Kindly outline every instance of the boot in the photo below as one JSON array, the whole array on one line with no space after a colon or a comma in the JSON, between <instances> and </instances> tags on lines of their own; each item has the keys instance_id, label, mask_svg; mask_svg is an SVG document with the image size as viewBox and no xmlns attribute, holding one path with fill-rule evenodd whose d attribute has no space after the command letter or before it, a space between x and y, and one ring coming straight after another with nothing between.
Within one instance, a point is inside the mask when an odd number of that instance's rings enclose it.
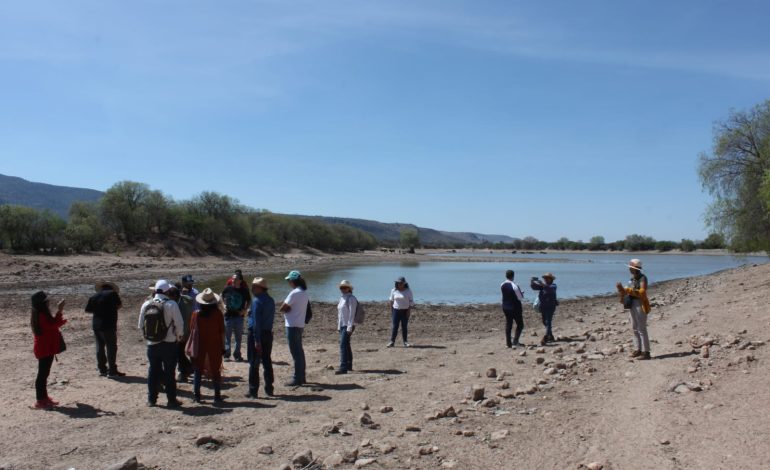
<instances>
[{"instance_id":1,"label":"boot","mask_svg":"<svg viewBox=\"0 0 770 470\"><path fill-rule=\"evenodd\" d=\"M634 350L630 355L631 358L636 358L642 355L642 352L639 350Z\"/></svg>"}]
</instances>

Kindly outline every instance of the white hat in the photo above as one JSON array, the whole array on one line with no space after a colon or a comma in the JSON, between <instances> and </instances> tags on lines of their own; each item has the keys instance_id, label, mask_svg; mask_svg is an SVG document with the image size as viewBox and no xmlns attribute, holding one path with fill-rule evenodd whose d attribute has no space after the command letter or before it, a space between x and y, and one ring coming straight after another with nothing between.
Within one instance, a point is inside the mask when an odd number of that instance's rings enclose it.
<instances>
[{"instance_id":1,"label":"white hat","mask_svg":"<svg viewBox=\"0 0 770 470\"><path fill-rule=\"evenodd\" d=\"M158 292L158 291L164 293L171 289L172 285L166 280L158 280L155 285L155 291Z\"/></svg>"},{"instance_id":2,"label":"white hat","mask_svg":"<svg viewBox=\"0 0 770 470\"><path fill-rule=\"evenodd\" d=\"M346 287L352 290L353 289L353 285L348 281L346 280L342 280L339 285L339 287Z\"/></svg>"},{"instance_id":3,"label":"white hat","mask_svg":"<svg viewBox=\"0 0 770 470\"><path fill-rule=\"evenodd\" d=\"M252 286L256 286L260 287L264 289L268 289L268 285L266 280L264 278L260 277L255 277L252 282Z\"/></svg>"},{"instance_id":4,"label":"white hat","mask_svg":"<svg viewBox=\"0 0 770 470\"><path fill-rule=\"evenodd\" d=\"M640 271L642 270L642 262L638 259L631 259L628 265L626 265L630 268Z\"/></svg>"},{"instance_id":5,"label":"white hat","mask_svg":"<svg viewBox=\"0 0 770 470\"><path fill-rule=\"evenodd\" d=\"M216 304L220 302L220 296L213 292L210 288L206 288L205 290L196 296L196 300L198 304L207 305Z\"/></svg>"}]
</instances>

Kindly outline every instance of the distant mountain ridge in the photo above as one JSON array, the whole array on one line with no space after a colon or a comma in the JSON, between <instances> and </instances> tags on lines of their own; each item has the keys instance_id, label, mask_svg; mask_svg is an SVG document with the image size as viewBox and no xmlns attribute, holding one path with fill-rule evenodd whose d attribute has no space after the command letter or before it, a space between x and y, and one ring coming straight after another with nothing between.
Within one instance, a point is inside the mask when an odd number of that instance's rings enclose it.
<instances>
[{"instance_id":1,"label":"distant mountain ridge","mask_svg":"<svg viewBox=\"0 0 770 470\"><path fill-rule=\"evenodd\" d=\"M96 190L52 185L43 183L31 182L21 178L0 174L0 205L5 204L21 205L41 210L47 209L65 219L67 218L70 206L76 201L98 202L105 193ZM487 242L513 242L514 238L504 235L492 235L469 232L450 232L421 227L412 224L394 223L385 223L372 220L321 216L290 215L296 217L309 218L332 224L339 224L359 229L372 235L381 242L399 242L402 230L417 230L422 244L427 245L475 244Z\"/></svg>"},{"instance_id":2,"label":"distant mountain ridge","mask_svg":"<svg viewBox=\"0 0 770 470\"><path fill-rule=\"evenodd\" d=\"M68 217L69 209L72 204L79 201L88 202L96 202L103 196L103 192L91 189L69 187L53 185L43 183L31 182L21 178L0 174L0 205L8 204L25 206L40 210L49 210L53 213L65 219Z\"/></svg>"}]
</instances>

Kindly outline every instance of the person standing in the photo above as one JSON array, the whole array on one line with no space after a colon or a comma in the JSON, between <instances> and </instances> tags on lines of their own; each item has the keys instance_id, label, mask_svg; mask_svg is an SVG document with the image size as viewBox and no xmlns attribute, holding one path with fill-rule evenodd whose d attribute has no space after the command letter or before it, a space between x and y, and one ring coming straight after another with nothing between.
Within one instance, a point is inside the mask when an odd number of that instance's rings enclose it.
<instances>
[{"instance_id":1,"label":"person standing","mask_svg":"<svg viewBox=\"0 0 770 470\"><path fill-rule=\"evenodd\" d=\"M506 280L501 284L502 300L502 308L506 319L505 334L506 344L508 348L515 346L520 346L519 339L523 329L523 310L522 306L523 294L518 285L513 282L515 274L513 270L507 270L505 274ZM516 330L512 341L511 337L512 329L514 320L516 324Z\"/></svg>"},{"instance_id":2,"label":"person standing","mask_svg":"<svg viewBox=\"0 0 770 470\"><path fill-rule=\"evenodd\" d=\"M408 325L411 309L414 305L414 300L412 292L404 277L399 277L396 281L389 298L389 302L391 306L392 322L391 336L387 347L393 347L397 336L400 324L403 343L404 347L412 347L408 340Z\"/></svg>"},{"instance_id":3,"label":"person standing","mask_svg":"<svg viewBox=\"0 0 770 470\"><path fill-rule=\"evenodd\" d=\"M191 335L187 345L187 353L191 358L193 369L193 386L194 402L201 403L201 387L202 375L206 375L212 382L214 390L214 403L222 403L223 399L221 393L223 353L225 345L224 336L224 317L219 307L220 297L208 288L197 296L196 300L200 307L198 311L193 312L191 319Z\"/></svg>"},{"instance_id":4,"label":"person standing","mask_svg":"<svg viewBox=\"0 0 770 470\"><path fill-rule=\"evenodd\" d=\"M531 281L531 289L539 291L538 294L539 307L543 324L546 330L544 335L541 341L541 345L545 345L546 343L556 341L552 333L552 323L556 308L558 304L557 293L557 285L554 283L555 277L552 273L546 273L542 275L542 282L537 277L533 277Z\"/></svg>"},{"instance_id":5,"label":"person standing","mask_svg":"<svg viewBox=\"0 0 770 470\"><path fill-rule=\"evenodd\" d=\"M241 352L241 346L243 334L244 321L244 317L251 301L249 290L244 284L244 279L241 271L237 270L231 278L232 283L226 286L221 294L225 305L225 360L229 362L231 353L235 361L240 362L243 360ZM235 344L230 343L234 335L235 339Z\"/></svg>"},{"instance_id":6,"label":"person standing","mask_svg":"<svg viewBox=\"0 0 770 470\"><path fill-rule=\"evenodd\" d=\"M188 295L183 292L187 292L180 283L175 283L171 288L168 293L169 298L177 303L184 323L183 331L184 331L182 339L178 344L178 367L177 382L186 383L192 371L192 366L185 352L185 347L190 335L190 326L192 314L194 310L193 307L194 300Z\"/></svg>"},{"instance_id":7,"label":"person standing","mask_svg":"<svg viewBox=\"0 0 770 470\"><path fill-rule=\"evenodd\" d=\"M173 286L167 280L158 280L155 285L155 296L142 305L139 317L138 328L143 331L147 346L148 368L148 406L155 407L157 401L159 385L162 379L165 385L168 408L180 407L182 403L177 399L176 384L174 373L177 364L178 350L177 343L183 338L183 320L177 303L170 299L168 295ZM163 325L166 329L163 336Z\"/></svg>"},{"instance_id":8,"label":"person standing","mask_svg":"<svg viewBox=\"0 0 770 470\"><path fill-rule=\"evenodd\" d=\"M284 314L286 335L288 344L294 363L294 374L291 380L285 386L300 386L306 382L306 364L302 340L309 303L306 282L299 271L292 270L285 278L292 289L280 307L280 312Z\"/></svg>"},{"instance_id":9,"label":"person standing","mask_svg":"<svg viewBox=\"0 0 770 470\"><path fill-rule=\"evenodd\" d=\"M635 349L631 356L633 358L638 358L641 360L648 360L651 358L649 338L647 330L647 316L651 310L651 306L647 296L648 282L647 276L642 271L642 262L638 259L631 259L628 265L631 276L628 287L624 287L619 281L616 285L618 291L621 295L621 303L625 296L630 296L630 303L629 308L632 328L634 336L634 343Z\"/></svg>"},{"instance_id":10,"label":"person standing","mask_svg":"<svg viewBox=\"0 0 770 470\"><path fill-rule=\"evenodd\" d=\"M181 291L183 295L187 295L191 298L193 302L192 311L197 311L199 308L196 298L199 293L199 291L194 287L195 281L191 274L187 274L182 276L181 283L182 284Z\"/></svg>"},{"instance_id":11,"label":"person standing","mask_svg":"<svg viewBox=\"0 0 770 470\"><path fill-rule=\"evenodd\" d=\"M35 382L36 398L34 409L50 409L59 404L49 396L47 392L47 382L55 356L64 350L60 328L68 321L63 318L64 299L57 302L57 311L55 315L51 314L49 297L44 291L38 291L31 296L31 304L30 325L34 336L33 351L38 361L38 370Z\"/></svg>"},{"instance_id":12,"label":"person standing","mask_svg":"<svg viewBox=\"0 0 770 470\"><path fill-rule=\"evenodd\" d=\"M116 363L117 349L117 333L118 311L123 305L119 294L119 287L111 282L103 281L95 285L96 294L90 297L84 310L92 315L92 327L95 339L97 364L100 375L115 378L125 376L123 372L119 371Z\"/></svg>"},{"instance_id":13,"label":"person standing","mask_svg":"<svg viewBox=\"0 0 770 470\"><path fill-rule=\"evenodd\" d=\"M272 396L274 391L274 376L271 356L273 341L273 326L275 314L275 303L273 299L268 293L268 285L265 279L258 277L253 279L252 284L253 299L250 308L248 320L248 335L247 356L249 363L249 390L246 396L250 398L257 398L260 383L259 376L259 364L262 364L264 379L264 390L267 396Z\"/></svg>"},{"instance_id":14,"label":"person standing","mask_svg":"<svg viewBox=\"0 0 770 470\"><path fill-rule=\"evenodd\" d=\"M353 294L353 286L348 280L342 280L339 285L341 296L337 306L338 312L338 331L340 335L340 366L334 373L338 375L352 371L352 365L353 357L351 343L351 339L354 329L354 322L356 310L358 306L357 298Z\"/></svg>"}]
</instances>

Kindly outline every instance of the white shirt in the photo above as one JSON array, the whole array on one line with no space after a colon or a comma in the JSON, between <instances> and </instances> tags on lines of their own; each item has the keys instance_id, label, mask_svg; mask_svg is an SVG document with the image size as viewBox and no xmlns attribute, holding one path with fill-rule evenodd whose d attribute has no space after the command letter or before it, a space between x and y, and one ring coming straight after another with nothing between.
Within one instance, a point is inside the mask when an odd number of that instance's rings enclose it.
<instances>
[{"instance_id":1,"label":"white shirt","mask_svg":"<svg viewBox=\"0 0 770 470\"><path fill-rule=\"evenodd\" d=\"M354 318L358 303L356 297L351 294L346 294L341 297L337 307L338 309L338 330L342 328L346 328L350 326L354 326Z\"/></svg>"},{"instance_id":2,"label":"white shirt","mask_svg":"<svg viewBox=\"0 0 770 470\"><path fill-rule=\"evenodd\" d=\"M289 305L290 309L288 312L284 313L286 327L298 327L305 328L306 312L309 301L309 297L306 291L297 287L289 293L284 302L285 304Z\"/></svg>"},{"instance_id":3,"label":"white shirt","mask_svg":"<svg viewBox=\"0 0 770 470\"><path fill-rule=\"evenodd\" d=\"M182 340L184 332L184 321L177 303L166 296L162 294L155 294L153 299L145 301L141 308L139 317L138 328L142 331L145 311L150 303L156 301L163 302L163 307L164 319L168 329L166 336L163 342L167 342L174 343ZM160 342L145 341L148 346L153 345L160 344Z\"/></svg>"},{"instance_id":4,"label":"white shirt","mask_svg":"<svg viewBox=\"0 0 770 470\"><path fill-rule=\"evenodd\" d=\"M389 299L392 303L392 307L399 310L405 310L411 308L414 304L413 294L409 288L408 288L400 292L397 288L393 288L390 295L390 299Z\"/></svg>"}]
</instances>

